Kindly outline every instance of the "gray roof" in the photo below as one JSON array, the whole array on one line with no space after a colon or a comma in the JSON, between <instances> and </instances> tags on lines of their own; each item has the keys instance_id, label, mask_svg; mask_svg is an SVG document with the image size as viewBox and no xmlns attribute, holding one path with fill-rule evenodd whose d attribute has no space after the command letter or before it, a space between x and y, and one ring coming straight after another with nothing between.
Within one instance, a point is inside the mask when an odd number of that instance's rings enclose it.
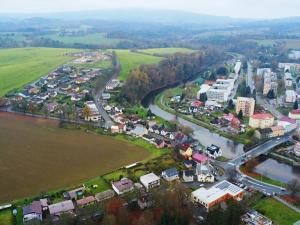
<instances>
[{"instance_id":1,"label":"gray roof","mask_svg":"<svg viewBox=\"0 0 300 225\"><path fill-rule=\"evenodd\" d=\"M67 200L67 201L62 202L50 205L49 206L49 211L51 215L59 215L59 214L73 210L74 210L74 205L72 201L71 200Z\"/></svg>"},{"instance_id":2,"label":"gray roof","mask_svg":"<svg viewBox=\"0 0 300 225\"><path fill-rule=\"evenodd\" d=\"M171 169L166 169L168 170L163 171L163 175L164 173L167 177L171 177L177 175L178 175L178 170L175 168L169 168Z\"/></svg>"},{"instance_id":3,"label":"gray roof","mask_svg":"<svg viewBox=\"0 0 300 225\"><path fill-rule=\"evenodd\" d=\"M114 197L115 193L113 190L109 189L109 190L102 192L96 194L95 197L97 200L98 201L102 201L106 199Z\"/></svg>"}]
</instances>

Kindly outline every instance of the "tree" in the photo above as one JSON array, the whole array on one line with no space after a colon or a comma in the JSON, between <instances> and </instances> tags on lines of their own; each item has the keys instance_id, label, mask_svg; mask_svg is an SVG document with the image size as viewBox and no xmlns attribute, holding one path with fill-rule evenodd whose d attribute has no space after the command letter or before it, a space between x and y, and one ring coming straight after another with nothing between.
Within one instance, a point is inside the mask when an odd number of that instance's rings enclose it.
<instances>
[{"instance_id":1,"label":"tree","mask_svg":"<svg viewBox=\"0 0 300 225\"><path fill-rule=\"evenodd\" d=\"M90 117L92 113L91 109L87 106L86 105L83 109L83 115L85 119L85 120L89 120L89 116Z\"/></svg>"},{"instance_id":2,"label":"tree","mask_svg":"<svg viewBox=\"0 0 300 225\"><path fill-rule=\"evenodd\" d=\"M178 121L174 119L169 122L169 126L170 130L174 132L177 131L178 127Z\"/></svg>"},{"instance_id":3,"label":"tree","mask_svg":"<svg viewBox=\"0 0 300 225\"><path fill-rule=\"evenodd\" d=\"M231 110L235 108L233 107L235 107L232 99L231 98L228 102L228 109Z\"/></svg>"},{"instance_id":4,"label":"tree","mask_svg":"<svg viewBox=\"0 0 300 225\"><path fill-rule=\"evenodd\" d=\"M207 94L205 93L201 93L199 97L199 100L202 102L206 102L207 100Z\"/></svg>"},{"instance_id":5,"label":"tree","mask_svg":"<svg viewBox=\"0 0 300 225\"><path fill-rule=\"evenodd\" d=\"M250 97L251 95L251 89L248 85L246 88L246 97Z\"/></svg>"},{"instance_id":6,"label":"tree","mask_svg":"<svg viewBox=\"0 0 300 225\"><path fill-rule=\"evenodd\" d=\"M293 109L295 110L299 108L298 103L298 101L296 100L293 105Z\"/></svg>"},{"instance_id":7,"label":"tree","mask_svg":"<svg viewBox=\"0 0 300 225\"><path fill-rule=\"evenodd\" d=\"M28 105L28 111L32 114L33 114L37 111L37 107L36 104L32 103L31 101Z\"/></svg>"},{"instance_id":8,"label":"tree","mask_svg":"<svg viewBox=\"0 0 300 225\"><path fill-rule=\"evenodd\" d=\"M102 224L105 225L117 225L116 217L112 214L110 214L106 215L103 219L103 220Z\"/></svg>"},{"instance_id":9,"label":"tree","mask_svg":"<svg viewBox=\"0 0 300 225\"><path fill-rule=\"evenodd\" d=\"M228 74L228 69L227 68L222 66L223 67L220 67L218 68L216 73L218 74L216 75L220 75L227 76Z\"/></svg>"},{"instance_id":10,"label":"tree","mask_svg":"<svg viewBox=\"0 0 300 225\"><path fill-rule=\"evenodd\" d=\"M269 92L267 94L267 98L272 99L276 98L275 97L274 90L273 89L269 90Z\"/></svg>"},{"instance_id":11,"label":"tree","mask_svg":"<svg viewBox=\"0 0 300 225\"><path fill-rule=\"evenodd\" d=\"M293 179L289 182L288 182L287 186L287 190L289 190L290 191L292 196L294 196L298 193L300 192L300 184L298 180L297 179Z\"/></svg>"},{"instance_id":12,"label":"tree","mask_svg":"<svg viewBox=\"0 0 300 225\"><path fill-rule=\"evenodd\" d=\"M254 168L258 165L258 160L255 158L253 158L251 159L245 163L245 168L247 171L248 172L252 172Z\"/></svg>"},{"instance_id":13,"label":"tree","mask_svg":"<svg viewBox=\"0 0 300 225\"><path fill-rule=\"evenodd\" d=\"M180 130L181 130L182 133L188 136L194 135L193 134L193 129L191 127L187 126L181 126Z\"/></svg>"},{"instance_id":14,"label":"tree","mask_svg":"<svg viewBox=\"0 0 300 225\"><path fill-rule=\"evenodd\" d=\"M240 110L237 116L239 119L243 119L243 112L244 111Z\"/></svg>"}]
</instances>

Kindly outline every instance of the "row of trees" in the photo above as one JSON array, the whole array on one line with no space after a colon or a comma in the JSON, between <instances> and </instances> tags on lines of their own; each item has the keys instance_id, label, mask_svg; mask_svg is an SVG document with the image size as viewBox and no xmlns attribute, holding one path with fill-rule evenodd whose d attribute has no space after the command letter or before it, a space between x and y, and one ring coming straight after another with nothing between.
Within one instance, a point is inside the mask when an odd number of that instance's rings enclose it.
<instances>
[{"instance_id":1,"label":"row of trees","mask_svg":"<svg viewBox=\"0 0 300 225\"><path fill-rule=\"evenodd\" d=\"M138 103L140 101L148 94L153 91L163 87L181 82L186 82L192 79L201 74L204 70L220 61L223 58L219 51L211 50L204 53L182 54L176 54L164 60L158 65L153 65L141 66L132 71L131 75L127 80L122 90L120 97L124 99L128 102L132 104Z\"/></svg>"}]
</instances>

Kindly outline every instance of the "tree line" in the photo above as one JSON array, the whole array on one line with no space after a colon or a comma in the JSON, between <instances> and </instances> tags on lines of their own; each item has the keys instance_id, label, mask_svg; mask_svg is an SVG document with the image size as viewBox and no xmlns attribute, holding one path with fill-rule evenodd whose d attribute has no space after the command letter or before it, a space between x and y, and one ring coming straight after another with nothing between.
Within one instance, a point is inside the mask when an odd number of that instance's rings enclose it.
<instances>
[{"instance_id":1,"label":"tree line","mask_svg":"<svg viewBox=\"0 0 300 225\"><path fill-rule=\"evenodd\" d=\"M200 52L189 54L185 54L179 53L169 57L162 61L157 65L143 65L137 68L132 71L129 77L126 81L120 94L120 100L124 100L131 104L134 104L138 103L151 92L167 86L182 82L185 83L190 80L194 79L210 67L220 62L223 58L222 54L218 51L214 49L210 49L209 51L204 52Z\"/></svg>"}]
</instances>

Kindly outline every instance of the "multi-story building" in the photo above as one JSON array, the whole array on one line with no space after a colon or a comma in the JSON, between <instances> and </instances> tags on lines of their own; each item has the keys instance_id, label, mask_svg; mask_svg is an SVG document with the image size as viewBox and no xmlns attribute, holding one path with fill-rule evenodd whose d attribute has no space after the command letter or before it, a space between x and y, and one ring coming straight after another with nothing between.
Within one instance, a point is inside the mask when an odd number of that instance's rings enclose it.
<instances>
[{"instance_id":1,"label":"multi-story building","mask_svg":"<svg viewBox=\"0 0 300 225\"><path fill-rule=\"evenodd\" d=\"M236 113L239 113L241 110L243 113L243 115L248 116L252 116L254 113L255 106L255 102L254 98L239 97L237 98L236 109Z\"/></svg>"},{"instance_id":2,"label":"multi-story building","mask_svg":"<svg viewBox=\"0 0 300 225\"><path fill-rule=\"evenodd\" d=\"M286 90L285 95L285 102L290 103L294 103L297 99L297 95L295 91L293 90Z\"/></svg>"},{"instance_id":3,"label":"multi-story building","mask_svg":"<svg viewBox=\"0 0 300 225\"><path fill-rule=\"evenodd\" d=\"M284 77L285 87L288 88L293 86L293 81L292 74L288 72L287 71L284 75Z\"/></svg>"},{"instance_id":4,"label":"multi-story building","mask_svg":"<svg viewBox=\"0 0 300 225\"><path fill-rule=\"evenodd\" d=\"M267 96L266 95L270 92L268 91L273 90L275 97L277 94L277 90L278 86L276 74L271 72L272 73L264 73L264 80L263 91L263 95Z\"/></svg>"},{"instance_id":5,"label":"multi-story building","mask_svg":"<svg viewBox=\"0 0 300 225\"><path fill-rule=\"evenodd\" d=\"M274 116L270 115L272 114L260 113L262 114L255 114L251 116L249 122L249 126L253 128L258 128L262 129L272 127L274 123Z\"/></svg>"},{"instance_id":6,"label":"multi-story building","mask_svg":"<svg viewBox=\"0 0 300 225\"><path fill-rule=\"evenodd\" d=\"M271 69L269 68L258 68L257 70L257 74L258 76L262 76L266 73L271 73Z\"/></svg>"},{"instance_id":7,"label":"multi-story building","mask_svg":"<svg viewBox=\"0 0 300 225\"><path fill-rule=\"evenodd\" d=\"M294 148L294 152L296 156L300 157L300 142L297 142Z\"/></svg>"},{"instance_id":8,"label":"multi-story building","mask_svg":"<svg viewBox=\"0 0 300 225\"><path fill-rule=\"evenodd\" d=\"M216 83L214 83L212 87L207 91L207 97L209 101L226 102L227 102L232 91L234 87L235 79L217 79Z\"/></svg>"},{"instance_id":9,"label":"multi-story building","mask_svg":"<svg viewBox=\"0 0 300 225\"><path fill-rule=\"evenodd\" d=\"M300 110L298 109L296 110L294 110L290 111L288 117L289 115L289 118L296 120L300 120Z\"/></svg>"}]
</instances>

